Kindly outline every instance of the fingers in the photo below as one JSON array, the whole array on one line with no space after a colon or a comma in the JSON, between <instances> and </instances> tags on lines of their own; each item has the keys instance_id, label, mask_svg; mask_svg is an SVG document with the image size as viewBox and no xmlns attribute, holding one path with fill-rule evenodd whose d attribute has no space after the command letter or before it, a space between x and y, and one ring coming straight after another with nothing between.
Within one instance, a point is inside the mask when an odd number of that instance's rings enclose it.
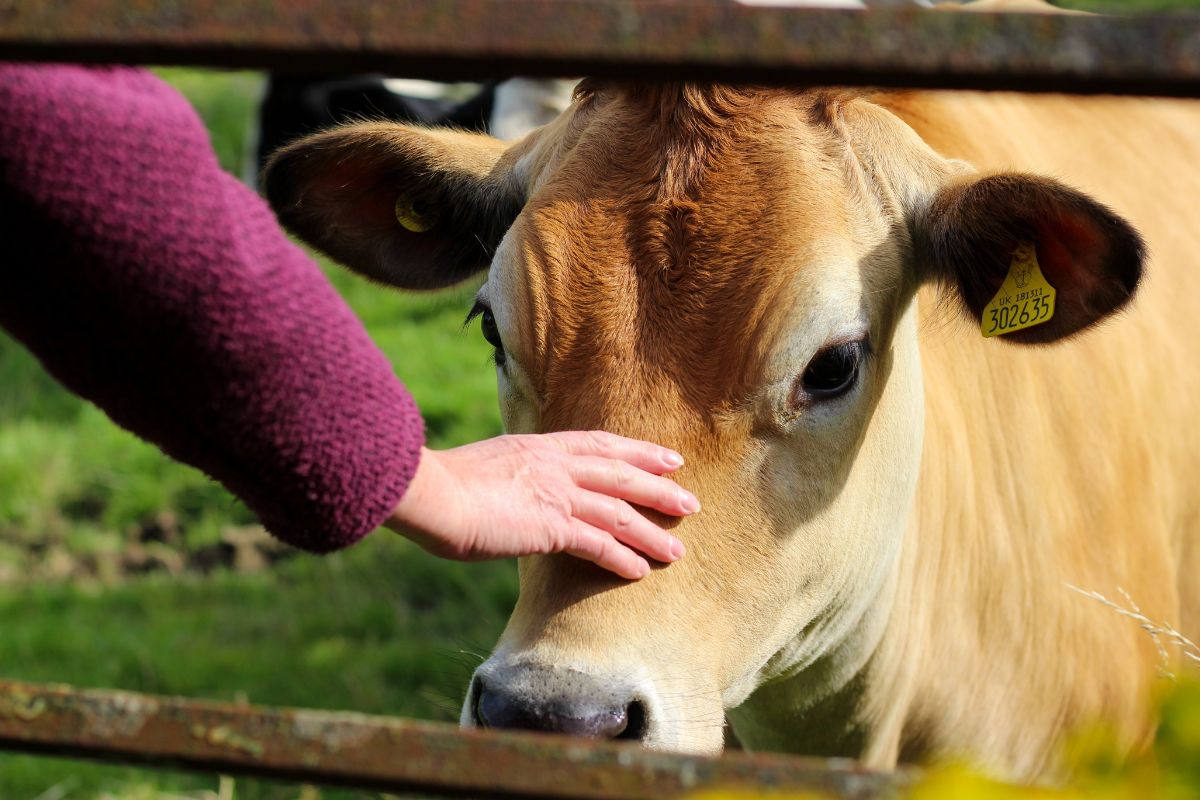
<instances>
[{"instance_id":1,"label":"fingers","mask_svg":"<svg viewBox=\"0 0 1200 800\"><path fill-rule=\"evenodd\" d=\"M620 499L673 516L683 516L695 513L700 509L699 501L693 494L671 480L633 467L626 462L600 457L578 457L567 462L568 473L581 488Z\"/></svg>"},{"instance_id":2,"label":"fingers","mask_svg":"<svg viewBox=\"0 0 1200 800\"><path fill-rule=\"evenodd\" d=\"M635 549L661 562L668 563L675 561L684 554L684 546L679 540L633 509L628 503L610 496L582 490L572 497L572 513L575 518L600 531L609 534L622 544Z\"/></svg>"},{"instance_id":3,"label":"fingers","mask_svg":"<svg viewBox=\"0 0 1200 800\"><path fill-rule=\"evenodd\" d=\"M650 571L650 564L631 549L621 544L609 534L577 519L572 522L570 545L563 550L573 556L589 561L622 577L631 580L637 580L647 575Z\"/></svg>"},{"instance_id":4,"label":"fingers","mask_svg":"<svg viewBox=\"0 0 1200 800\"><path fill-rule=\"evenodd\" d=\"M579 455L589 455L622 460L640 469L657 474L674 471L683 465L684 461L681 455L673 450L651 443L632 439L601 431L567 431L545 434L566 452Z\"/></svg>"}]
</instances>

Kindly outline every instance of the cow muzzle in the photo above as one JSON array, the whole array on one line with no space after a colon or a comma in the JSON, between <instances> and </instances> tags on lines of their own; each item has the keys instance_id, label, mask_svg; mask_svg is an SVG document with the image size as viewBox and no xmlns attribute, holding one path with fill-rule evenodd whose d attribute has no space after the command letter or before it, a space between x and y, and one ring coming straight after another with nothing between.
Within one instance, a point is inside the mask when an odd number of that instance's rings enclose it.
<instances>
[{"instance_id":1,"label":"cow muzzle","mask_svg":"<svg viewBox=\"0 0 1200 800\"><path fill-rule=\"evenodd\" d=\"M474 675L464 709L463 724L496 729L522 730L606 739L641 741L646 737L650 723L647 703L632 686L611 683L579 670L531 665L519 665L490 668L487 664Z\"/></svg>"}]
</instances>

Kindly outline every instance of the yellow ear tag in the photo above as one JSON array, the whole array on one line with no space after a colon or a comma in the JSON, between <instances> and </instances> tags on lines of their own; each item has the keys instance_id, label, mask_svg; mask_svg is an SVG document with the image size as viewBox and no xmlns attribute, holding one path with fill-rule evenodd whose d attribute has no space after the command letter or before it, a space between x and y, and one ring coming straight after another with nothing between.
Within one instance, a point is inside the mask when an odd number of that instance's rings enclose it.
<instances>
[{"instance_id":1,"label":"yellow ear tag","mask_svg":"<svg viewBox=\"0 0 1200 800\"><path fill-rule=\"evenodd\" d=\"M1054 316L1056 291L1047 281L1041 271L1037 259L1035 246L1029 242L1021 242L1013 253L1010 269L1000 289L984 309L981 324L981 333L986 337L1001 335L1032 327L1049 321Z\"/></svg>"},{"instance_id":2,"label":"yellow ear tag","mask_svg":"<svg viewBox=\"0 0 1200 800\"><path fill-rule=\"evenodd\" d=\"M397 220L403 228L414 233L424 233L431 229L436 221L429 213L423 213L424 209L420 209L409 194L405 193L398 196L395 202L394 211Z\"/></svg>"}]
</instances>

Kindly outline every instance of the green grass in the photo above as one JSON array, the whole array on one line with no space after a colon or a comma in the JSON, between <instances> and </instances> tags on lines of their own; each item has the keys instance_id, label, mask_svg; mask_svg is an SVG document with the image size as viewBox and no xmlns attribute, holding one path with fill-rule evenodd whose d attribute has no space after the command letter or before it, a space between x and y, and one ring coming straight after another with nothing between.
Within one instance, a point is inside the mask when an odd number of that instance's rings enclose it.
<instances>
[{"instance_id":1,"label":"green grass","mask_svg":"<svg viewBox=\"0 0 1200 800\"><path fill-rule=\"evenodd\" d=\"M437 562L395 537L382 533L343 555L295 560L275 571L248 576L224 573L205 579L170 580L153 578L98 592L65 585L35 587L0 597L4 634L0 639L2 673L28 680L56 681L198 697L380 713L453 721L469 672L492 644L516 595L509 564L466 565ZM87 792L151 784L165 790L215 788L216 778L0 755L0 797L29 798L70 777L78 789L70 797L92 796ZM294 798L295 788L239 779L238 798ZM366 793L326 792L324 797L367 797Z\"/></svg>"},{"instance_id":2,"label":"green grass","mask_svg":"<svg viewBox=\"0 0 1200 800\"><path fill-rule=\"evenodd\" d=\"M215 483L117 428L98 410L62 390L17 343L0 333L0 644L0 676L193 696L453 720L471 667L491 647L516 597L513 564L460 565L432 559L396 535L381 531L347 552L323 558L301 556L258 574L219 573L182 579L150 577L115 586L13 585L28 543L39 542L73 553L116 548L129 531L166 510L177 516L189 547L215 540L223 527L253 520L247 509ZM461 330L471 288L443 295L403 296L323 265L423 408L430 445L440 448L492 436L500 430L489 351L478 331ZM152 798L159 792L216 790L217 778L0 754L0 799L35 798L56 786L66 798ZM240 176L261 79L246 73L215 74L173 69L160 72L187 95L207 122L222 165ZM295 798L298 787L238 779L236 798ZM325 791L321 797L364 798L378 794Z\"/></svg>"}]
</instances>

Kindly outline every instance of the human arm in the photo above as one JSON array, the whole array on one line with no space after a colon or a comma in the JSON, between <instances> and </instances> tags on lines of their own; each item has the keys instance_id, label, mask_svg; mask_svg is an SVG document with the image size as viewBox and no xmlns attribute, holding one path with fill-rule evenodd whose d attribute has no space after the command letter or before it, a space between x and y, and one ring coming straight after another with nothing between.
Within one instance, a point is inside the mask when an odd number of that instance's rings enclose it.
<instances>
[{"instance_id":1,"label":"human arm","mask_svg":"<svg viewBox=\"0 0 1200 800\"><path fill-rule=\"evenodd\" d=\"M442 452L423 450L422 422L414 404L357 320L307 256L288 241L261 200L219 168L200 120L178 94L148 73L130 69L0 65L0 230L8 249L0 265L0 324L28 346L63 384L103 408L116 422L220 481L242 498L277 537L320 553L352 543L385 521L439 554L464 558L499 557L539 552L571 552L632 578L649 568L630 547L662 561L674 560L682 545L630 507L631 502L669 514L686 513L683 490L659 476L676 466L662 461L663 448L593 433L504 438ZM424 476L414 492L405 493L416 473Z\"/></svg>"},{"instance_id":2,"label":"human arm","mask_svg":"<svg viewBox=\"0 0 1200 800\"><path fill-rule=\"evenodd\" d=\"M183 98L147 72L123 68L92 69L64 66L2 65L0 74L0 229L6 248L0 264L0 324L32 350L59 381L104 409L116 422L217 479L242 498L275 535L307 550L328 551L355 541L388 518L416 469L423 439L421 418L413 402L358 321L309 258L286 238L263 202L218 166L203 126Z\"/></svg>"}]
</instances>

